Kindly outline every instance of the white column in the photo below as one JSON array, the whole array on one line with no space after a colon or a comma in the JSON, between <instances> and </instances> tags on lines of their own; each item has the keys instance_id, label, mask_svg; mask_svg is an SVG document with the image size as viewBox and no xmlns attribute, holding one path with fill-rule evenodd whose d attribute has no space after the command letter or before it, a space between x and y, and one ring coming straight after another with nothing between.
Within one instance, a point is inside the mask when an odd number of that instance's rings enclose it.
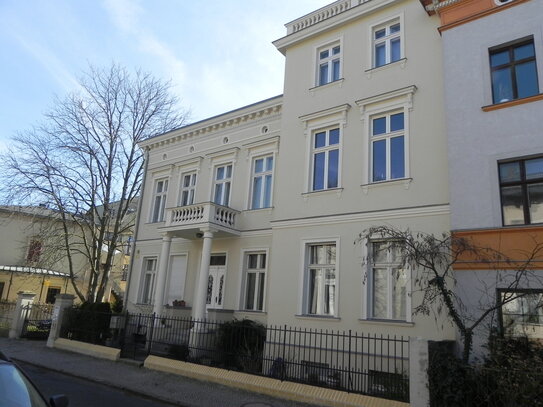
<instances>
[{"instance_id":1,"label":"white column","mask_svg":"<svg viewBox=\"0 0 543 407\"><path fill-rule=\"evenodd\" d=\"M169 259L172 237L169 233L165 233L163 236L161 252L159 260L158 268L156 278L156 285L154 299L154 303L153 312L160 315L163 311L164 301L164 295L166 283Z\"/></svg>"},{"instance_id":2,"label":"white column","mask_svg":"<svg viewBox=\"0 0 543 407\"><path fill-rule=\"evenodd\" d=\"M52 322L50 331L46 346L52 348L56 339L60 336L60 331L62 327L63 317L66 310L73 307L75 296L68 294L57 294L55 300L52 317Z\"/></svg>"},{"instance_id":3,"label":"white column","mask_svg":"<svg viewBox=\"0 0 543 407\"><path fill-rule=\"evenodd\" d=\"M207 230L203 230L203 241L199 276L195 294L194 295L194 300L192 316L196 319L204 319L206 314L206 300L208 287L209 269L212 244L213 235L213 231Z\"/></svg>"},{"instance_id":4,"label":"white column","mask_svg":"<svg viewBox=\"0 0 543 407\"><path fill-rule=\"evenodd\" d=\"M20 291L17 298L16 307L13 313L12 318L9 334L9 338L19 338L21 334L23 327L24 321L26 314L31 306L36 295L35 293L29 292Z\"/></svg>"}]
</instances>

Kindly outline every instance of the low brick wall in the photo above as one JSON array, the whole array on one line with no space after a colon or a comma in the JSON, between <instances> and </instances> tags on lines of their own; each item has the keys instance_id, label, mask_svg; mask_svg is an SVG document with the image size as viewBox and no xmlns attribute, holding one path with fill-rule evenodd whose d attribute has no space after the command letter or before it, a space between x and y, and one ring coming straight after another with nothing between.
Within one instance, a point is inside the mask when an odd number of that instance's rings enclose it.
<instances>
[{"instance_id":1,"label":"low brick wall","mask_svg":"<svg viewBox=\"0 0 543 407\"><path fill-rule=\"evenodd\" d=\"M200 365L154 356L148 356L143 364L145 368L176 374L196 379L208 381L280 398L326 406L341 407L408 407L409 403L395 401L323 388L253 375Z\"/></svg>"},{"instance_id":2,"label":"low brick wall","mask_svg":"<svg viewBox=\"0 0 543 407\"><path fill-rule=\"evenodd\" d=\"M118 349L102 346L90 344L83 342L65 339L63 338L57 338L54 343L54 347L60 349L82 354L98 358L110 360L114 361L118 361L120 357L120 349Z\"/></svg>"}]
</instances>

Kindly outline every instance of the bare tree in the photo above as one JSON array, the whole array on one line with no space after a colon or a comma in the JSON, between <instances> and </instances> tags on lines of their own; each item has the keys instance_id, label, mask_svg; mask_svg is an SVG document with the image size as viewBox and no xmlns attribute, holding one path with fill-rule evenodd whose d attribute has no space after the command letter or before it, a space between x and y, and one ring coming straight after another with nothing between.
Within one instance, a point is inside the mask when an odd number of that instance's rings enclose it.
<instances>
[{"instance_id":1,"label":"bare tree","mask_svg":"<svg viewBox=\"0 0 543 407\"><path fill-rule=\"evenodd\" d=\"M511 259L505 254L491 247L478 246L474 241L447 233L437 236L431 234L400 229L390 226L379 226L366 229L359 236L356 243L362 243L378 239L385 239L390 243L385 250L393 250L400 255L399 264L412 270L413 286L422 293L422 300L414 307L414 313L428 315L433 311L438 314L445 312L459 332L462 340L462 360L468 363L472 351L474 331L504 306L527 294L516 290L528 285L535 280L541 284L541 278L534 271L535 264L541 261L543 254L543 243L534 241L531 249L523 253L522 259ZM456 280L454 266L462 261L484 265L485 269L493 271L496 284L492 287L481 281L481 296L487 297L479 301L478 309L474 310L465 305L455 290ZM495 296L498 283L503 290L503 294Z\"/></svg>"},{"instance_id":2,"label":"bare tree","mask_svg":"<svg viewBox=\"0 0 543 407\"><path fill-rule=\"evenodd\" d=\"M61 238L74 290L82 301L100 301L103 297L109 273L119 246L119 237L133 226L133 221L127 221L133 200L140 192L143 170L143 154L136 144L141 141L184 125L189 113L178 109L178 99L171 94L171 85L154 78L149 74L138 71L132 74L117 64L105 69L89 68L80 81L80 89L64 99L56 99L42 124L13 138L13 145L1 158L4 197L9 203L24 204L43 204L57 212L61 222L61 230L56 232ZM74 259L81 256L85 259L86 287L77 286L74 279L81 272Z\"/></svg>"}]
</instances>

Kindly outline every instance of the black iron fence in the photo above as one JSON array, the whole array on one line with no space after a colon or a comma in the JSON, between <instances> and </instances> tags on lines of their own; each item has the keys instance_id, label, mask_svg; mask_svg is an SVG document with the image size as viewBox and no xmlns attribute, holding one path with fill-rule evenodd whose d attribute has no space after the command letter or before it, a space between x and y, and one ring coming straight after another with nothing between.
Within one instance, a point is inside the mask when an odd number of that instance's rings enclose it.
<instances>
[{"instance_id":1,"label":"black iron fence","mask_svg":"<svg viewBox=\"0 0 543 407\"><path fill-rule=\"evenodd\" d=\"M66 313L61 331L61 337L120 348L122 357L142 360L149 355L154 355L232 370L357 393L404 401L409 400L409 340L402 337L378 335L365 335L351 331L333 331L280 326L265 326L250 320L237 320L222 322L154 315L94 313L73 309Z\"/></svg>"},{"instance_id":2,"label":"black iron fence","mask_svg":"<svg viewBox=\"0 0 543 407\"><path fill-rule=\"evenodd\" d=\"M51 326L53 308L53 304L44 304L34 303L26 306L23 309L24 320L21 332L21 337L29 339L34 339L45 340L48 338Z\"/></svg>"}]
</instances>

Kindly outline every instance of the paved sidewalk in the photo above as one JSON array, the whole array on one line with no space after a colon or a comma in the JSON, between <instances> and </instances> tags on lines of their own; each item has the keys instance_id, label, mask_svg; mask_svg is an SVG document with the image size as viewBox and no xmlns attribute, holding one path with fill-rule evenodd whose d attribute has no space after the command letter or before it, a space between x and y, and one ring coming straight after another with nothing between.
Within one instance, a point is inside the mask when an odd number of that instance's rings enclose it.
<instances>
[{"instance_id":1,"label":"paved sidewalk","mask_svg":"<svg viewBox=\"0 0 543 407\"><path fill-rule=\"evenodd\" d=\"M248 392L211 383L145 369L138 364L121 361L115 362L94 358L79 354L45 347L45 341L31 341L22 339L16 340L4 338L0 338L0 350L13 359L70 375L105 384L158 400L168 402L185 407L199 406L206 407L311 407L311 405L272 398L267 396Z\"/></svg>"}]
</instances>

